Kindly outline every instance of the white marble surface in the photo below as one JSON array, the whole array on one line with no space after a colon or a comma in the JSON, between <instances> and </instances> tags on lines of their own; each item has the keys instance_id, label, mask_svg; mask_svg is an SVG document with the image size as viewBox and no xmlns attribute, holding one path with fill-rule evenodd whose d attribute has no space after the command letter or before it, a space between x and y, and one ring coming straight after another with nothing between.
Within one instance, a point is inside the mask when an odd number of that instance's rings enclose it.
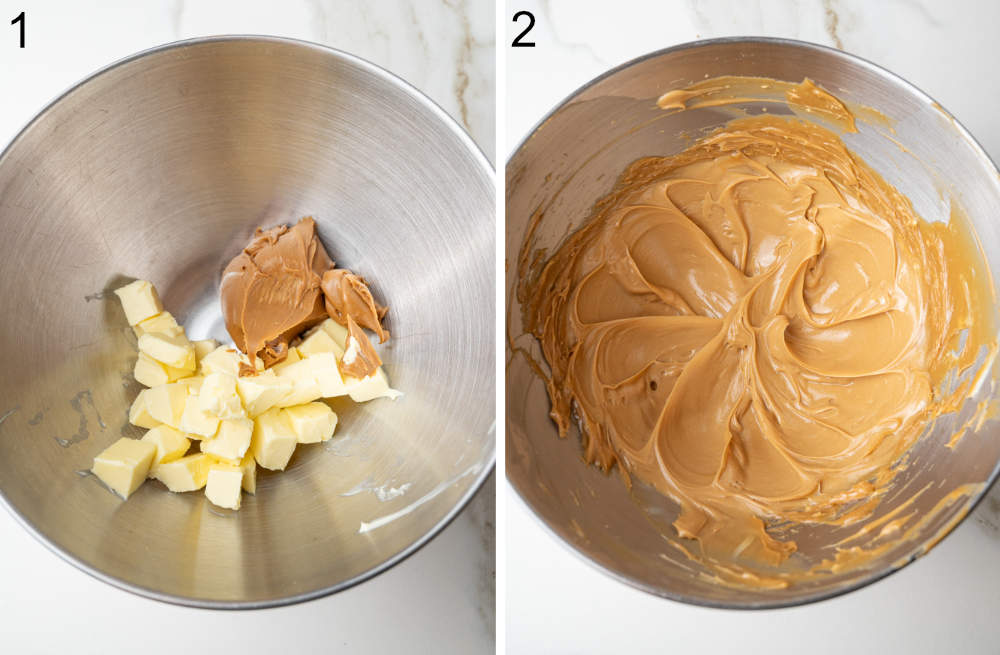
<instances>
[{"instance_id":1,"label":"white marble surface","mask_svg":"<svg viewBox=\"0 0 1000 655\"><path fill-rule=\"evenodd\" d=\"M130 595L97 581L61 560L33 539L3 510L0 514L0 653L186 653L193 644L207 652L485 653L494 651L494 479L490 479L471 504L445 531L415 555L381 576L340 594L292 607L260 611L224 613L169 606ZM273 34L321 42L353 53L393 71L426 93L467 128L491 160L494 155L494 4L480 0L354 0L285 0L278 2L239 0L167 0L80 2L65 0L0 1L0 143L5 144L44 105L73 83L119 58L156 45L184 38L221 33ZM27 48L17 48L17 30L8 23L23 9L27 17Z\"/></svg>"},{"instance_id":2,"label":"white marble surface","mask_svg":"<svg viewBox=\"0 0 1000 655\"><path fill-rule=\"evenodd\" d=\"M926 557L885 580L844 597L801 608L748 613L697 608L655 598L614 581L590 567L548 533L506 484L506 646L510 653L700 652L839 653L976 653L1000 651L1000 489L995 488L973 515ZM519 29L509 21L517 9L533 10L538 21L532 33L537 48L506 49L506 152L508 156L537 120L577 87L610 68L647 52L698 38L739 35L784 36L838 46L893 70L929 93L968 127L996 161L1000 161L1000 128L995 119L995 101L1000 98L1000 79L990 72L998 52L994 26L1000 23L1000 3L963 1L902 0L881 2L828 0L739 2L735 1L617 0L613 3L572 0L517 0L507 3L507 47Z\"/></svg>"}]
</instances>

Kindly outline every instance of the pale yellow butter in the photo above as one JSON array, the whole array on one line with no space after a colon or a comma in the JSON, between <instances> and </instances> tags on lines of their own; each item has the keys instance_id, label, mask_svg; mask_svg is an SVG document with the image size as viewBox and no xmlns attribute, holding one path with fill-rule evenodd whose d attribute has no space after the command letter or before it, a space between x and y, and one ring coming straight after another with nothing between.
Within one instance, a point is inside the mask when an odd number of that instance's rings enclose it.
<instances>
[{"instance_id":1,"label":"pale yellow butter","mask_svg":"<svg viewBox=\"0 0 1000 655\"><path fill-rule=\"evenodd\" d=\"M297 438L298 443L316 443L329 440L333 435L338 421L338 417L329 406L322 402L313 402L303 405L288 407L284 411Z\"/></svg>"},{"instance_id":2,"label":"pale yellow butter","mask_svg":"<svg viewBox=\"0 0 1000 655\"><path fill-rule=\"evenodd\" d=\"M134 369L134 378L146 387L151 387L176 381L190 376L191 371L176 368L160 363L140 350Z\"/></svg>"},{"instance_id":3,"label":"pale yellow butter","mask_svg":"<svg viewBox=\"0 0 1000 655\"><path fill-rule=\"evenodd\" d=\"M349 332L346 326L341 325L331 318L327 318L318 327L326 332L340 347L340 353L344 353Z\"/></svg>"},{"instance_id":4,"label":"pale yellow butter","mask_svg":"<svg viewBox=\"0 0 1000 655\"><path fill-rule=\"evenodd\" d=\"M145 480L156 452L156 446L150 443L134 439L122 438L97 455L94 460L92 471L107 486L124 499L128 498Z\"/></svg>"},{"instance_id":5,"label":"pale yellow butter","mask_svg":"<svg viewBox=\"0 0 1000 655\"><path fill-rule=\"evenodd\" d=\"M187 386L181 383L170 383L150 388L145 391L145 405L149 415L158 423L163 423L180 430L181 419L187 402L188 392Z\"/></svg>"},{"instance_id":6,"label":"pale yellow butter","mask_svg":"<svg viewBox=\"0 0 1000 655\"><path fill-rule=\"evenodd\" d=\"M210 502L220 507L236 510L240 508L243 473L240 467L223 464L212 464L209 470L205 492L206 496Z\"/></svg>"},{"instance_id":7,"label":"pale yellow butter","mask_svg":"<svg viewBox=\"0 0 1000 655\"><path fill-rule=\"evenodd\" d=\"M222 419L239 417L247 415L237 390L237 378L226 373L211 373L206 375L198 396L201 409L206 412Z\"/></svg>"},{"instance_id":8,"label":"pale yellow butter","mask_svg":"<svg viewBox=\"0 0 1000 655\"><path fill-rule=\"evenodd\" d=\"M174 335L183 334L183 328L176 321L172 314L166 310L160 313L142 321L133 327L133 331L137 338L146 333L162 333Z\"/></svg>"},{"instance_id":9,"label":"pale yellow butter","mask_svg":"<svg viewBox=\"0 0 1000 655\"><path fill-rule=\"evenodd\" d=\"M133 370L133 377L141 384L147 387L152 387L169 383L170 381L165 367L161 364L144 353L140 351Z\"/></svg>"},{"instance_id":10,"label":"pale yellow butter","mask_svg":"<svg viewBox=\"0 0 1000 655\"><path fill-rule=\"evenodd\" d=\"M127 499L148 475L162 481L171 491L182 492L205 488L206 498L220 507L240 509L242 491L255 494L257 465L272 470L286 469L298 443L319 443L332 438L339 420L335 412L319 399L348 395L358 403L380 397L396 398L403 394L391 388L382 367L363 380L342 376L338 363L346 357L357 357L358 346L350 339L347 328L328 318L304 334L281 363L266 371L260 358L250 358L211 339L192 342L170 312L165 312L151 283L139 280L116 291L140 346L134 373L137 380L148 388L141 391L130 408L129 422L149 429L141 440L122 439L95 458L93 472L118 494ZM201 439L200 453L186 455L190 446L189 438ZM254 367L259 374L239 377L241 365Z\"/></svg>"},{"instance_id":11,"label":"pale yellow butter","mask_svg":"<svg viewBox=\"0 0 1000 655\"><path fill-rule=\"evenodd\" d=\"M213 373L225 373L234 377L238 376L241 357L239 353L231 347L224 346L220 346L202 357L199 362L199 367L202 373L206 375Z\"/></svg>"},{"instance_id":12,"label":"pale yellow butter","mask_svg":"<svg viewBox=\"0 0 1000 655\"><path fill-rule=\"evenodd\" d=\"M279 378L288 380L292 385L292 389L276 406L287 407L305 404L321 398L330 398L346 395L347 391L340 373L334 352L322 352L304 358L281 369L278 373Z\"/></svg>"},{"instance_id":13,"label":"pale yellow butter","mask_svg":"<svg viewBox=\"0 0 1000 655\"><path fill-rule=\"evenodd\" d=\"M169 381L173 382L193 376L195 368L185 369L180 369L164 364L163 364L168 376Z\"/></svg>"},{"instance_id":14,"label":"pale yellow butter","mask_svg":"<svg viewBox=\"0 0 1000 655\"><path fill-rule=\"evenodd\" d=\"M304 339L297 347L302 357L307 357L321 353L327 352L332 353L339 357L343 355L344 350L330 335L325 329L317 329Z\"/></svg>"},{"instance_id":15,"label":"pale yellow butter","mask_svg":"<svg viewBox=\"0 0 1000 655\"><path fill-rule=\"evenodd\" d=\"M195 350L196 361L200 363L203 358L218 348L219 344L215 339L205 339L191 342Z\"/></svg>"},{"instance_id":16,"label":"pale yellow butter","mask_svg":"<svg viewBox=\"0 0 1000 655\"><path fill-rule=\"evenodd\" d=\"M254 429L252 437L252 451L257 462L261 467L273 470L284 470L288 463L293 453L298 440L296 435L283 411L277 408L273 408L254 419Z\"/></svg>"},{"instance_id":17,"label":"pale yellow butter","mask_svg":"<svg viewBox=\"0 0 1000 655\"><path fill-rule=\"evenodd\" d=\"M115 293L119 298L129 324L133 326L162 312L163 308L155 288L148 280L137 280L116 290Z\"/></svg>"},{"instance_id":18,"label":"pale yellow butter","mask_svg":"<svg viewBox=\"0 0 1000 655\"><path fill-rule=\"evenodd\" d=\"M196 396L200 393L200 390L205 378L204 376L196 375L195 376L185 377L177 381L177 383L183 385L187 390L189 395Z\"/></svg>"},{"instance_id":19,"label":"pale yellow butter","mask_svg":"<svg viewBox=\"0 0 1000 655\"><path fill-rule=\"evenodd\" d=\"M180 458L189 450L190 440L177 430L166 425L161 425L150 429L140 440L155 445L156 451L152 465L170 462Z\"/></svg>"},{"instance_id":20,"label":"pale yellow butter","mask_svg":"<svg viewBox=\"0 0 1000 655\"><path fill-rule=\"evenodd\" d=\"M242 483L243 490L251 494L255 494L256 488L256 462L252 452L249 449L240 462L240 468L243 474Z\"/></svg>"},{"instance_id":21,"label":"pale yellow butter","mask_svg":"<svg viewBox=\"0 0 1000 655\"><path fill-rule=\"evenodd\" d=\"M272 366L271 368L276 374L280 374L283 369L301 360L302 358L296 346L290 346L286 358L279 363Z\"/></svg>"},{"instance_id":22,"label":"pale yellow butter","mask_svg":"<svg viewBox=\"0 0 1000 655\"><path fill-rule=\"evenodd\" d=\"M372 375L362 379L354 378L349 376L343 379L349 396L356 402L364 402L381 397L387 397L393 400L403 395L402 393L390 387L386 374L382 368L378 367Z\"/></svg>"},{"instance_id":23,"label":"pale yellow butter","mask_svg":"<svg viewBox=\"0 0 1000 655\"><path fill-rule=\"evenodd\" d=\"M150 413L147 404L147 399L148 389L143 389L137 396L130 407L129 416L129 422L134 425L149 429L161 424L161 422L155 419Z\"/></svg>"},{"instance_id":24,"label":"pale yellow butter","mask_svg":"<svg viewBox=\"0 0 1000 655\"><path fill-rule=\"evenodd\" d=\"M219 418L203 411L200 406L199 396L188 395L182 414L179 426L180 430L194 438L202 439L213 438L219 426Z\"/></svg>"},{"instance_id":25,"label":"pale yellow butter","mask_svg":"<svg viewBox=\"0 0 1000 655\"><path fill-rule=\"evenodd\" d=\"M346 395L348 390L344 380L341 375L334 353L321 353L307 358L313 371L313 375L323 398L332 398Z\"/></svg>"},{"instance_id":26,"label":"pale yellow butter","mask_svg":"<svg viewBox=\"0 0 1000 655\"><path fill-rule=\"evenodd\" d=\"M161 481L173 492L185 492L198 490L205 486L210 466L214 462L209 455L202 453L197 453L169 462L156 465L151 469L151 477Z\"/></svg>"},{"instance_id":27,"label":"pale yellow butter","mask_svg":"<svg viewBox=\"0 0 1000 655\"><path fill-rule=\"evenodd\" d=\"M316 379L311 361L307 358L284 366L277 373L279 379L287 381L291 386L290 391L280 399L276 406L284 407L303 404L323 397L318 383Z\"/></svg>"},{"instance_id":28,"label":"pale yellow butter","mask_svg":"<svg viewBox=\"0 0 1000 655\"><path fill-rule=\"evenodd\" d=\"M145 333L137 339L140 351L145 353L152 358L164 364L177 368L193 372L196 367L196 363L194 347L184 334L174 335L159 333Z\"/></svg>"},{"instance_id":29,"label":"pale yellow butter","mask_svg":"<svg viewBox=\"0 0 1000 655\"><path fill-rule=\"evenodd\" d=\"M293 385L291 380L277 376L272 370L268 370L255 375L239 377L237 381L237 389L247 413L251 417L258 416L276 405L292 391Z\"/></svg>"},{"instance_id":30,"label":"pale yellow butter","mask_svg":"<svg viewBox=\"0 0 1000 655\"><path fill-rule=\"evenodd\" d=\"M239 464L249 449L254 428L254 421L248 418L243 417L220 420L217 434L213 438L201 441L201 451L233 464Z\"/></svg>"}]
</instances>

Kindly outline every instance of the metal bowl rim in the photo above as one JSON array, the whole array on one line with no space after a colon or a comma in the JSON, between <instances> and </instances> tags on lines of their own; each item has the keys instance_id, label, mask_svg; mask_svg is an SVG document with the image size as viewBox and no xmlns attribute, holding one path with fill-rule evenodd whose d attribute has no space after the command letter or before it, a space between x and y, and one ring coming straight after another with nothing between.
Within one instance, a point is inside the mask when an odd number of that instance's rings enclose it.
<instances>
[{"instance_id":1,"label":"metal bowl rim","mask_svg":"<svg viewBox=\"0 0 1000 655\"><path fill-rule=\"evenodd\" d=\"M166 593L124 581L84 562L51 541L14 507L0 487L0 503L27 532L62 559L95 578L125 591L160 602L196 608L222 610L262 609L285 606L316 599L347 589L386 571L415 553L447 527L468 504L494 469L496 457L495 442L495 420L488 430L494 437L494 448L473 483L452 509L428 531L409 546L372 569L336 584L295 595L258 601L220 601ZM459 140L479 163L482 173L488 178L495 174L494 169L479 147L459 124L434 101L406 81L368 60L335 48L304 40L267 35L233 34L182 39L152 47L117 60L73 84L49 102L21 128L0 153L0 167L8 154L27 132L64 98L93 80L122 66L145 57L167 51L211 43L244 42L277 43L315 51L347 63L399 88L433 113Z\"/></svg>"},{"instance_id":2,"label":"metal bowl rim","mask_svg":"<svg viewBox=\"0 0 1000 655\"><path fill-rule=\"evenodd\" d=\"M732 36L685 42L641 55L615 67L586 82L565 97L539 120L520 141L507 160L508 167L532 137L546 122L571 103L581 94L606 79L648 60L675 53L709 46L739 44L766 44L818 52L861 66L902 87L916 98L938 108L972 147L976 154L994 169L994 187L1000 176L1000 169L979 143L961 122L930 96L902 77L877 64L859 56L831 47L806 41L778 37ZM521 502L530 509L533 516L543 529L566 549L595 569L615 580L657 597L687 604L717 609L754 610L778 609L805 605L831 599L865 587L902 569L932 549L917 553L922 546L917 546L902 565L875 571L856 582L836 589L823 591L790 600L758 601L743 603L715 601L668 591L614 571L593 559L566 536L548 524L511 477L506 477ZM982 488L976 495L962 519L951 524L936 542L936 546L970 515L985 497L1000 475L1000 461L998 461Z\"/></svg>"}]
</instances>

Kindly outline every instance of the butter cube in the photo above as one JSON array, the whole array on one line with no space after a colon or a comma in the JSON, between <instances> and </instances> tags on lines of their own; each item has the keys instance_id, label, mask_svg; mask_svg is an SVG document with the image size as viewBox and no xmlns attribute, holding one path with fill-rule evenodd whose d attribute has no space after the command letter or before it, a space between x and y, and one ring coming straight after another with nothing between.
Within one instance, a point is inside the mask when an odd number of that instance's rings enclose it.
<instances>
[{"instance_id":1,"label":"butter cube","mask_svg":"<svg viewBox=\"0 0 1000 655\"><path fill-rule=\"evenodd\" d=\"M201 451L232 464L239 464L249 449L254 428L254 421L246 417L241 418L230 418L221 420L216 434L213 438L201 441Z\"/></svg>"},{"instance_id":2,"label":"butter cube","mask_svg":"<svg viewBox=\"0 0 1000 655\"><path fill-rule=\"evenodd\" d=\"M216 372L226 373L235 377L239 376L241 365L250 366L259 371L265 371L264 361L257 356L252 363L248 357L230 346L219 346L199 359L199 368L205 375Z\"/></svg>"},{"instance_id":3,"label":"butter cube","mask_svg":"<svg viewBox=\"0 0 1000 655\"><path fill-rule=\"evenodd\" d=\"M134 369L134 378L146 387L151 387L175 381L189 376L191 372L165 365L150 357L140 350Z\"/></svg>"},{"instance_id":4,"label":"butter cube","mask_svg":"<svg viewBox=\"0 0 1000 655\"><path fill-rule=\"evenodd\" d=\"M173 382L192 377L195 371L195 368L183 369L175 368L175 367L164 364L163 365L167 372L169 380Z\"/></svg>"},{"instance_id":5,"label":"butter cube","mask_svg":"<svg viewBox=\"0 0 1000 655\"><path fill-rule=\"evenodd\" d=\"M338 357L343 355L344 349L339 346L326 330L319 329L314 331L308 336L304 338L298 349L303 357L326 352L333 353Z\"/></svg>"},{"instance_id":6,"label":"butter cube","mask_svg":"<svg viewBox=\"0 0 1000 655\"><path fill-rule=\"evenodd\" d=\"M180 431L187 433L192 437L198 439L214 437L219 426L219 418L201 410L198 396L188 395L182 414L179 426Z\"/></svg>"},{"instance_id":7,"label":"butter cube","mask_svg":"<svg viewBox=\"0 0 1000 655\"><path fill-rule=\"evenodd\" d=\"M254 420L254 429L252 437L252 450L257 463L264 468L272 470L284 470L288 463L293 453L298 440L284 412L276 408L272 408L259 416Z\"/></svg>"},{"instance_id":8,"label":"butter cube","mask_svg":"<svg viewBox=\"0 0 1000 655\"><path fill-rule=\"evenodd\" d=\"M328 318L321 323L319 327L329 335L340 347L342 353L346 347L348 335L348 327L341 325L331 318Z\"/></svg>"},{"instance_id":9,"label":"butter cube","mask_svg":"<svg viewBox=\"0 0 1000 655\"><path fill-rule=\"evenodd\" d=\"M195 350L195 356L198 363L207 355L216 349L219 345L215 339L205 339L191 342Z\"/></svg>"},{"instance_id":10,"label":"butter cube","mask_svg":"<svg viewBox=\"0 0 1000 655\"><path fill-rule=\"evenodd\" d=\"M222 464L212 464L209 470L205 492L206 496L210 502L220 507L236 510L240 508L243 473L239 467Z\"/></svg>"},{"instance_id":11,"label":"butter cube","mask_svg":"<svg viewBox=\"0 0 1000 655\"><path fill-rule=\"evenodd\" d=\"M286 358L279 363L272 366L271 368L276 374L280 374L283 369L301 360L302 358L297 347L293 346L290 346Z\"/></svg>"},{"instance_id":12,"label":"butter cube","mask_svg":"<svg viewBox=\"0 0 1000 655\"><path fill-rule=\"evenodd\" d=\"M129 422L134 425L148 429L158 426L161 422L153 418L148 409L147 402L147 397L148 389L141 390L129 409Z\"/></svg>"},{"instance_id":13,"label":"butter cube","mask_svg":"<svg viewBox=\"0 0 1000 655\"><path fill-rule=\"evenodd\" d=\"M276 405L284 407L304 404L323 397L313 369L311 359L304 359L282 367L277 374L279 379L288 381L292 388Z\"/></svg>"},{"instance_id":14,"label":"butter cube","mask_svg":"<svg viewBox=\"0 0 1000 655\"><path fill-rule=\"evenodd\" d=\"M251 494L255 494L256 486L256 462L253 453L248 450L240 463L240 468L243 474L242 483L243 490Z\"/></svg>"},{"instance_id":15,"label":"butter cube","mask_svg":"<svg viewBox=\"0 0 1000 655\"><path fill-rule=\"evenodd\" d=\"M137 338L146 333L161 333L174 335L183 334L183 328L179 326L172 314L166 310L152 317L144 320L132 327L134 333Z\"/></svg>"},{"instance_id":16,"label":"butter cube","mask_svg":"<svg viewBox=\"0 0 1000 655\"><path fill-rule=\"evenodd\" d=\"M196 376L184 377L177 381L177 383L183 385L187 390L189 395L199 395L203 383L206 377L197 375Z\"/></svg>"},{"instance_id":17,"label":"butter cube","mask_svg":"<svg viewBox=\"0 0 1000 655\"><path fill-rule=\"evenodd\" d=\"M271 369L255 375L241 377L237 378L237 389L249 417L258 416L279 403L294 388L291 380L277 376Z\"/></svg>"},{"instance_id":18,"label":"butter cube","mask_svg":"<svg viewBox=\"0 0 1000 655\"><path fill-rule=\"evenodd\" d=\"M331 398L346 395L348 391L333 353L320 353L309 358L315 378L323 398Z\"/></svg>"},{"instance_id":19,"label":"butter cube","mask_svg":"<svg viewBox=\"0 0 1000 655\"><path fill-rule=\"evenodd\" d=\"M338 417L329 406L321 402L313 402L308 404L290 407L284 410L290 424L297 437L298 443L316 443L329 440L333 435L338 421Z\"/></svg>"},{"instance_id":20,"label":"butter cube","mask_svg":"<svg viewBox=\"0 0 1000 655\"><path fill-rule=\"evenodd\" d=\"M234 377L238 376L241 359L240 353L228 346L220 346L202 357L199 363L201 371L206 375L213 373L225 373Z\"/></svg>"},{"instance_id":21,"label":"butter cube","mask_svg":"<svg viewBox=\"0 0 1000 655\"><path fill-rule=\"evenodd\" d=\"M378 367L372 375L360 380L349 376L343 379L348 393L354 402L364 402L381 397L387 397L394 400L404 394L389 387L388 379L382 367Z\"/></svg>"},{"instance_id":22,"label":"butter cube","mask_svg":"<svg viewBox=\"0 0 1000 655\"><path fill-rule=\"evenodd\" d=\"M106 485L125 500L144 482L157 449L153 444L134 439L122 438L95 457L92 472Z\"/></svg>"},{"instance_id":23,"label":"butter cube","mask_svg":"<svg viewBox=\"0 0 1000 655\"><path fill-rule=\"evenodd\" d=\"M292 391L282 399L278 406L287 407L309 403L320 398L329 398L346 395L347 391L340 373L334 352L322 352L307 357L280 370L278 376L289 380L293 386Z\"/></svg>"},{"instance_id":24,"label":"butter cube","mask_svg":"<svg viewBox=\"0 0 1000 655\"><path fill-rule=\"evenodd\" d=\"M158 464L152 468L150 476L164 483L171 492L185 492L198 490L205 486L210 466L214 463L211 457L202 453L185 456L170 462Z\"/></svg>"},{"instance_id":25,"label":"butter cube","mask_svg":"<svg viewBox=\"0 0 1000 655\"><path fill-rule=\"evenodd\" d=\"M193 372L196 367L195 352L193 346L184 334L174 335L159 333L145 333L138 338L138 349L161 363L177 368Z\"/></svg>"},{"instance_id":26,"label":"butter cube","mask_svg":"<svg viewBox=\"0 0 1000 655\"><path fill-rule=\"evenodd\" d=\"M137 280L116 290L115 293L119 298L129 324L133 326L162 312L163 308L155 288L148 280Z\"/></svg>"},{"instance_id":27,"label":"butter cube","mask_svg":"<svg viewBox=\"0 0 1000 655\"><path fill-rule=\"evenodd\" d=\"M186 385L179 383L171 383L154 387L144 391L146 408L150 417L158 423L164 423L179 430L188 395L188 391Z\"/></svg>"},{"instance_id":28,"label":"butter cube","mask_svg":"<svg viewBox=\"0 0 1000 655\"><path fill-rule=\"evenodd\" d=\"M141 384L147 387L152 387L168 383L170 381L166 370L162 364L140 351L134 367L133 374L134 378Z\"/></svg>"},{"instance_id":29,"label":"butter cube","mask_svg":"<svg viewBox=\"0 0 1000 655\"><path fill-rule=\"evenodd\" d=\"M206 375L199 391L199 403L202 410L208 413L223 419L245 416L246 413L237 390L237 378L226 373L211 373Z\"/></svg>"},{"instance_id":30,"label":"butter cube","mask_svg":"<svg viewBox=\"0 0 1000 655\"><path fill-rule=\"evenodd\" d=\"M161 425L151 429L140 440L153 444L157 449L153 459L153 466L175 460L185 455L190 445L190 441L183 434L167 425Z\"/></svg>"}]
</instances>

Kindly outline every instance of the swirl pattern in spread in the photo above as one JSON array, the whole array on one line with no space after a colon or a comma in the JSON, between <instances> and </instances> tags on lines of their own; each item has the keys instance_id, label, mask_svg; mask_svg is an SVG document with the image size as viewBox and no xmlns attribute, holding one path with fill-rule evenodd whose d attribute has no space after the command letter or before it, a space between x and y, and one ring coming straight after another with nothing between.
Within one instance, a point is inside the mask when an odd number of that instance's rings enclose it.
<instances>
[{"instance_id":1,"label":"swirl pattern in spread","mask_svg":"<svg viewBox=\"0 0 1000 655\"><path fill-rule=\"evenodd\" d=\"M581 423L586 459L607 469L616 464L680 503L680 514L674 524L680 536L697 539L705 556L720 562L736 558L777 566L797 548L792 538L773 536L767 526L805 521L837 524L886 488L900 459L934 417L953 406L939 389L944 362L958 362L959 333L970 325L973 280L946 223L926 223L915 214L909 201L852 153L834 133L807 121L764 116L736 120L677 156L638 160L624 172L614 192L597 204L593 219L564 242L525 291L526 328L538 337L552 372L547 381L554 419L565 436L573 407Z\"/></svg>"}]
</instances>

